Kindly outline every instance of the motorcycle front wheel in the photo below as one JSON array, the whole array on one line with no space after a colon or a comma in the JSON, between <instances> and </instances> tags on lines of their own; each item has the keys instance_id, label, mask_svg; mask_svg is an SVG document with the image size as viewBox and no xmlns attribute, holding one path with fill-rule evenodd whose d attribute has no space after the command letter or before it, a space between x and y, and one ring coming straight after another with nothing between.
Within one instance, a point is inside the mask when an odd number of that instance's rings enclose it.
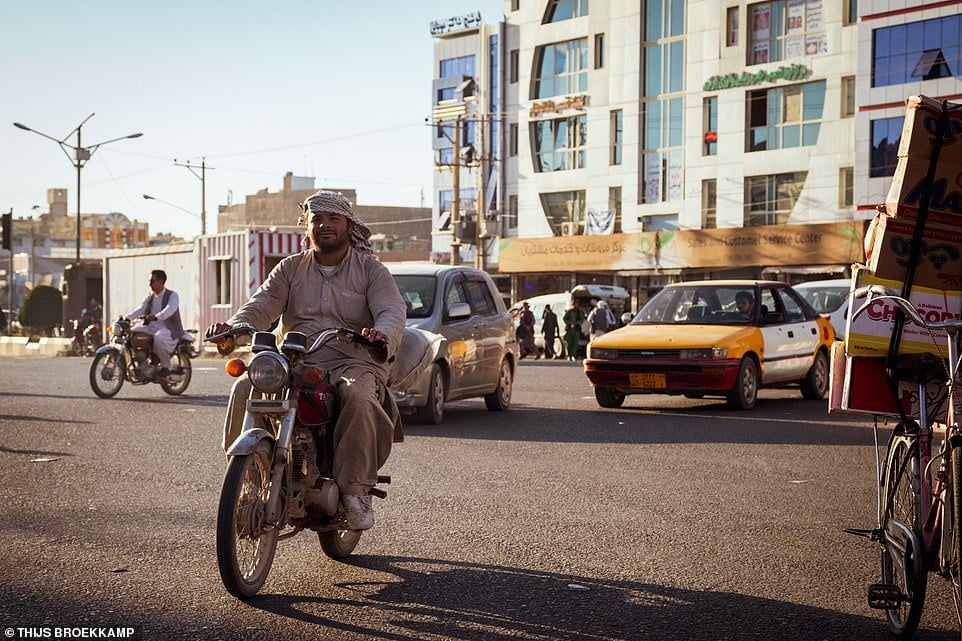
<instances>
[{"instance_id":1,"label":"motorcycle front wheel","mask_svg":"<svg viewBox=\"0 0 962 641\"><path fill-rule=\"evenodd\" d=\"M318 537L323 551L329 558L336 559L341 559L347 557L352 553L359 541L362 531L354 530L336 530L334 531L328 531L318 532Z\"/></svg>"},{"instance_id":2,"label":"motorcycle front wheel","mask_svg":"<svg viewBox=\"0 0 962 641\"><path fill-rule=\"evenodd\" d=\"M161 386L164 391L171 395L181 395L187 388L191 380L192 370L190 359L182 353L178 351L171 356L171 363L170 374L161 382Z\"/></svg>"},{"instance_id":3,"label":"motorcycle front wheel","mask_svg":"<svg viewBox=\"0 0 962 641\"><path fill-rule=\"evenodd\" d=\"M254 596L264 584L270 571L278 540L278 529L264 522L270 479L272 448L270 442L261 440L251 454L234 456L229 462L219 502L216 530L216 546L219 571L225 587L229 593L240 599L245 599Z\"/></svg>"},{"instance_id":4,"label":"motorcycle front wheel","mask_svg":"<svg viewBox=\"0 0 962 641\"><path fill-rule=\"evenodd\" d=\"M89 373L89 381L92 389L96 395L102 398L111 398L119 392L124 383L126 366L122 354L114 350L109 350L96 355L91 365Z\"/></svg>"}]
</instances>

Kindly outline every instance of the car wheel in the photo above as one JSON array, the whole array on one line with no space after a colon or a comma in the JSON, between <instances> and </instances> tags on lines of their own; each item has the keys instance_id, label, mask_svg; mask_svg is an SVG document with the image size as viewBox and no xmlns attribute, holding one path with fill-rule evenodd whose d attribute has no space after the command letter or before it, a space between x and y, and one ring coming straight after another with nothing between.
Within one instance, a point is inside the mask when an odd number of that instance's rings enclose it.
<instances>
[{"instance_id":1,"label":"car wheel","mask_svg":"<svg viewBox=\"0 0 962 641\"><path fill-rule=\"evenodd\" d=\"M611 388L596 387L594 391L596 400L601 407L608 408L617 408L621 407L627 395L623 393Z\"/></svg>"},{"instance_id":2,"label":"car wheel","mask_svg":"<svg viewBox=\"0 0 962 641\"><path fill-rule=\"evenodd\" d=\"M509 407L512 393L513 379L510 365L507 360L502 360L496 389L491 393L484 396L484 399L487 409L491 411L506 411Z\"/></svg>"},{"instance_id":3,"label":"car wheel","mask_svg":"<svg viewBox=\"0 0 962 641\"><path fill-rule=\"evenodd\" d=\"M437 364L433 364L431 370L429 385L426 404L415 411L414 417L417 422L437 425L442 422L444 413L444 405L446 396L445 383L443 373Z\"/></svg>"},{"instance_id":4,"label":"car wheel","mask_svg":"<svg viewBox=\"0 0 962 641\"><path fill-rule=\"evenodd\" d=\"M747 356L742 359L734 386L726 395L727 401L730 407L740 410L750 410L756 405L759 382L759 374L758 365L752 357Z\"/></svg>"},{"instance_id":5,"label":"car wheel","mask_svg":"<svg viewBox=\"0 0 962 641\"><path fill-rule=\"evenodd\" d=\"M813 364L801 384L801 392L804 399L811 400L816 400L823 399L828 391L829 381L829 367L828 358L824 350L819 350L816 356Z\"/></svg>"}]
</instances>

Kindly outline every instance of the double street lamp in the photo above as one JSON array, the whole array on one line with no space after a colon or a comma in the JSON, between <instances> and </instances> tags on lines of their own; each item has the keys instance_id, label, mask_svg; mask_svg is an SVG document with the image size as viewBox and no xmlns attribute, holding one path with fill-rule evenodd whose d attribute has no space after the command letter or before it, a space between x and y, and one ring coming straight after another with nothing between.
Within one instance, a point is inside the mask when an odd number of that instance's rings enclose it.
<instances>
[{"instance_id":1,"label":"double street lamp","mask_svg":"<svg viewBox=\"0 0 962 641\"><path fill-rule=\"evenodd\" d=\"M80 265L81 232L81 169L100 146L117 141L130 138L138 138L144 134L136 133L107 140L85 147L81 145L81 127L95 114L93 112L61 140L17 122L13 123L16 128L32 132L56 142L62 149L77 171L77 216L76 261ZM76 145L70 145L65 142L76 131ZM73 158L68 151L73 150Z\"/></svg>"}]
</instances>

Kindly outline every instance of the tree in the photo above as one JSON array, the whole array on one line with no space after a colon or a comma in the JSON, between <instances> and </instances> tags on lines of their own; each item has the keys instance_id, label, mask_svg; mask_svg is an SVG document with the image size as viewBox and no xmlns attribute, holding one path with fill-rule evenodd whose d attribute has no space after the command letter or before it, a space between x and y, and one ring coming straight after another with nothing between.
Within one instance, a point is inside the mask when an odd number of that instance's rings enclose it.
<instances>
[{"instance_id":1,"label":"tree","mask_svg":"<svg viewBox=\"0 0 962 641\"><path fill-rule=\"evenodd\" d=\"M60 291L54 287L39 285L30 292L22 304L18 317L21 326L30 328L31 332L42 333L49 336L55 327L61 326L62 320L62 297Z\"/></svg>"}]
</instances>

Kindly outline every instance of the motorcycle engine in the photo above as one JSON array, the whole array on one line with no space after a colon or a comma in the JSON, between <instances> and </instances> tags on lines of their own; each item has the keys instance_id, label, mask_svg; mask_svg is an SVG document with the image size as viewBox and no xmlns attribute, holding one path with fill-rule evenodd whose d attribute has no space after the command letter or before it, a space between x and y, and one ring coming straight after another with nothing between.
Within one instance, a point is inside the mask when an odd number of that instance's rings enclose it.
<instances>
[{"instance_id":1,"label":"motorcycle engine","mask_svg":"<svg viewBox=\"0 0 962 641\"><path fill-rule=\"evenodd\" d=\"M313 431L299 425L295 430L291 445L292 469L292 486L294 498L289 507L291 517L301 516L298 507L313 516L321 515L332 516L338 511L339 493L336 483L330 479L321 479L321 475L316 463L317 457L316 443Z\"/></svg>"}]
</instances>

